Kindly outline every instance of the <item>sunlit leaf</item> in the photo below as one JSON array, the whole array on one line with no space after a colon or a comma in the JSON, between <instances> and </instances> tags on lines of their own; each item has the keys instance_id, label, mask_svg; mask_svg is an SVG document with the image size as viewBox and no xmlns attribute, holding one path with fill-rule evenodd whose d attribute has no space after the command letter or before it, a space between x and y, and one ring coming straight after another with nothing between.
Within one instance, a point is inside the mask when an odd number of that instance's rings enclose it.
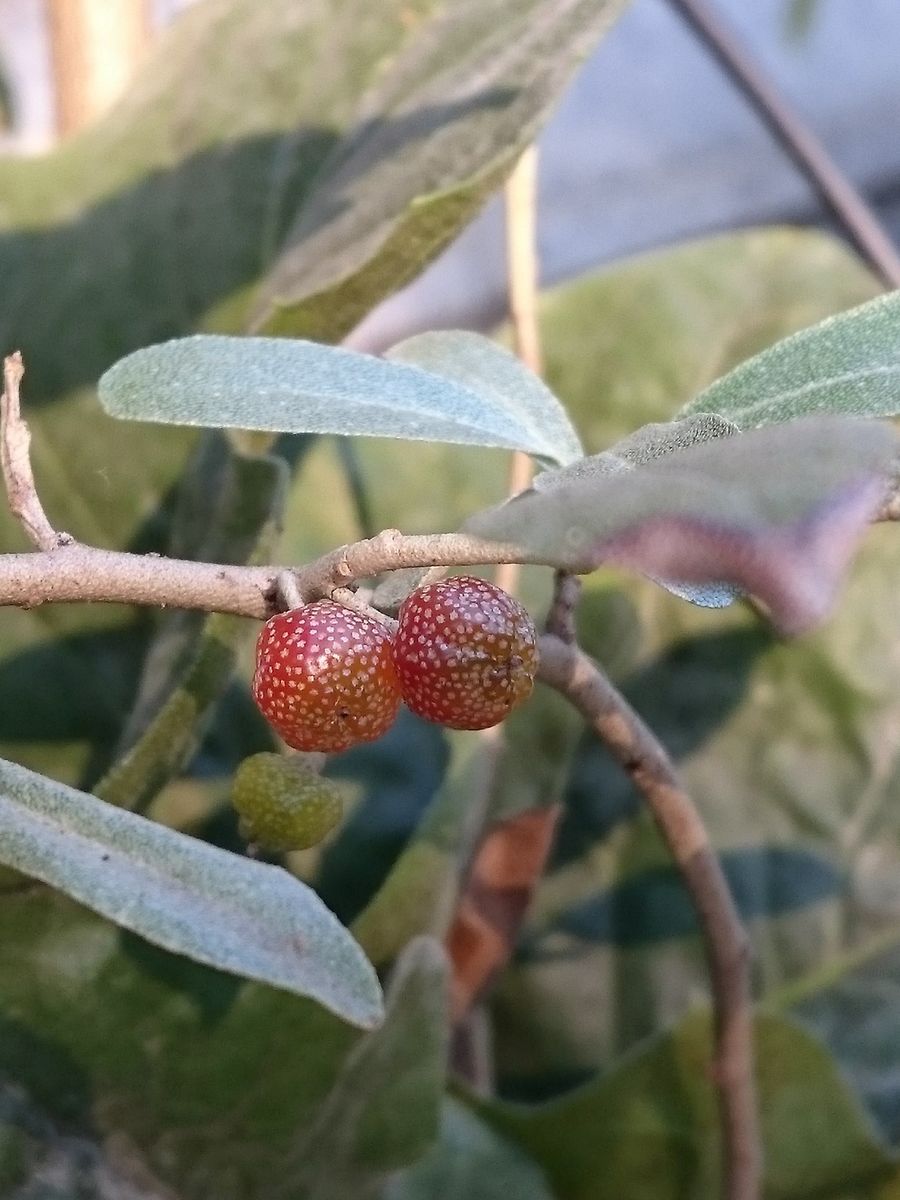
<instances>
[{"instance_id":1,"label":"sunlit leaf","mask_svg":"<svg viewBox=\"0 0 900 1200\"><path fill-rule=\"evenodd\" d=\"M558 400L540 379L526 368L520 359L489 339L471 332L448 331L420 334L394 346L385 355L390 360L417 366L431 373L451 380L480 396L487 407L506 409L515 418L528 424L554 448L553 460L563 465L580 458L584 451L568 416ZM721 425L727 425L719 418L713 418Z\"/></svg>"},{"instance_id":2,"label":"sunlit leaf","mask_svg":"<svg viewBox=\"0 0 900 1200\"><path fill-rule=\"evenodd\" d=\"M793 335L746 361L703 391L681 411L685 414L715 411L746 429L812 415L888 417L900 414L900 293L894 291Z\"/></svg>"},{"instance_id":3,"label":"sunlit leaf","mask_svg":"<svg viewBox=\"0 0 900 1200\"><path fill-rule=\"evenodd\" d=\"M454 0L453 5L421 4L405 9L410 36L365 98L347 135L338 143L289 232L254 310L254 329L327 340L347 333L378 300L408 280L468 222L513 166L570 79L574 69L625 5L619 0ZM422 9L432 18L422 22Z\"/></svg>"},{"instance_id":4,"label":"sunlit leaf","mask_svg":"<svg viewBox=\"0 0 900 1200\"><path fill-rule=\"evenodd\" d=\"M534 395L512 396L506 388L486 392L469 386L469 381L343 349L299 340L268 338L232 338L210 335L178 340L137 351L108 370L100 381L100 399L109 413L120 418L212 427L231 427L281 432L349 434L459 443L525 450L554 462L570 460L573 450L571 430L562 429L559 406L548 392L545 399L546 422L535 412Z\"/></svg>"}]
</instances>

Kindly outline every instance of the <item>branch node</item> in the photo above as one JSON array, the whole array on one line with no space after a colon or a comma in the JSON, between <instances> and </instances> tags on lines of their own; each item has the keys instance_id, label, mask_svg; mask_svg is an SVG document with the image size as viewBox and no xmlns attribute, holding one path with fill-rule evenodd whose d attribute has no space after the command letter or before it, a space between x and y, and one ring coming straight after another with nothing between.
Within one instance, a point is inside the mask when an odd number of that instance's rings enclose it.
<instances>
[{"instance_id":1,"label":"branch node","mask_svg":"<svg viewBox=\"0 0 900 1200\"><path fill-rule=\"evenodd\" d=\"M280 571L276 579L275 598L280 610L284 611L302 607L303 601L294 572L287 570Z\"/></svg>"}]
</instances>

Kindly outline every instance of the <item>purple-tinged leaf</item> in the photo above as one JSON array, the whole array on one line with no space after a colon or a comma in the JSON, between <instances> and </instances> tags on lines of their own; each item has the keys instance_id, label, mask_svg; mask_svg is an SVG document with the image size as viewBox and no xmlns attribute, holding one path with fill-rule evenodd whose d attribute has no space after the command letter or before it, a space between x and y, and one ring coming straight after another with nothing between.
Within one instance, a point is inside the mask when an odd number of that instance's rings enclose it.
<instances>
[{"instance_id":1,"label":"purple-tinged leaf","mask_svg":"<svg viewBox=\"0 0 900 1200\"><path fill-rule=\"evenodd\" d=\"M602 455L596 472L586 471L587 459L568 478L565 470L556 473L550 488L533 489L469 520L465 529L488 540L520 546L523 559L544 562L582 573L608 562L655 577L700 585L732 585L757 597L767 608L775 625L784 633L797 633L824 618L857 544L881 500L898 441L888 425L846 418L814 418L714 440L611 475Z\"/></svg>"},{"instance_id":2,"label":"purple-tinged leaf","mask_svg":"<svg viewBox=\"0 0 900 1200\"><path fill-rule=\"evenodd\" d=\"M877 479L859 480L828 499L802 519L782 527L741 528L695 517L663 516L641 522L601 546L603 561L642 572L660 580L676 576L687 584L729 580L764 603L776 625L783 634L798 634L824 618L864 529L876 509L883 492L883 482Z\"/></svg>"},{"instance_id":3,"label":"purple-tinged leaf","mask_svg":"<svg viewBox=\"0 0 900 1200\"><path fill-rule=\"evenodd\" d=\"M561 470L546 471L535 478L533 487L538 491L550 490L567 484L576 478L612 474L642 465L667 455L716 438L731 436L740 432L736 425L715 414L699 413L671 422L649 424L638 429L603 452L574 462ZM716 608L727 607L740 597L740 592L732 586L720 582L693 584L685 580L654 578L655 582L677 596L701 607Z\"/></svg>"}]
</instances>

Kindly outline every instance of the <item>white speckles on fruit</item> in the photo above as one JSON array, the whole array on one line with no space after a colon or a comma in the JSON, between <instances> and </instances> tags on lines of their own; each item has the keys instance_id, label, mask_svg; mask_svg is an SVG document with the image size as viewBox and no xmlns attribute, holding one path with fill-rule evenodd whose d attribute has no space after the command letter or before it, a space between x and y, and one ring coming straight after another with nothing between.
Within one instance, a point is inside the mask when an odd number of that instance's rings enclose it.
<instances>
[{"instance_id":1,"label":"white speckles on fruit","mask_svg":"<svg viewBox=\"0 0 900 1200\"><path fill-rule=\"evenodd\" d=\"M258 707L288 745L297 749L336 752L379 737L392 725L400 705L400 691L391 653L391 639L386 629L379 621L326 600L273 616L262 628L257 645L257 661L252 690Z\"/></svg>"},{"instance_id":2,"label":"white speckles on fruit","mask_svg":"<svg viewBox=\"0 0 900 1200\"><path fill-rule=\"evenodd\" d=\"M495 725L531 693L537 662L537 634L528 613L518 601L489 582L471 577L456 577L423 586L411 594L401 607L397 634L394 643L394 659L404 698L410 709L425 718L457 729L479 729Z\"/></svg>"}]
</instances>

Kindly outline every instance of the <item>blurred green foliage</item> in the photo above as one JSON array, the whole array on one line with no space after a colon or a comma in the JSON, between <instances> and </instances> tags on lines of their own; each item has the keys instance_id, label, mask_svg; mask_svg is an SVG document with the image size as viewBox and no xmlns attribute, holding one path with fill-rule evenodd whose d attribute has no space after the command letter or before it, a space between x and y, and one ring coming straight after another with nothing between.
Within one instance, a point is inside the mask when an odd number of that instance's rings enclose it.
<instances>
[{"instance_id":1,"label":"blurred green foliage","mask_svg":"<svg viewBox=\"0 0 900 1200\"><path fill-rule=\"evenodd\" d=\"M712 1196L717 1174L712 1090L704 1071L708 1025L706 976L692 916L654 828L605 753L555 697L541 695L515 718L486 806L488 819L566 798L558 845L513 962L490 1003L501 1097L492 1104L446 1095L445 964L436 945L413 935L441 932L472 839L465 749L407 714L383 742L345 754L328 768L353 786L355 810L327 847L292 862L384 964L397 953L385 1027L362 1036L309 1002L220 974L159 950L21 877L0 878L0 1197L217 1196L473 1198ZM500 179L615 4L466 3L441 13L429 2L282 5L208 0L185 18L119 112L46 160L2 163L0 343L24 349L37 476L50 517L87 542L143 550L252 558L283 517L274 557L299 562L357 536L361 488L376 527L449 530L505 492L505 456L488 450L360 439L351 480L334 440L280 441L273 450L292 469L285 498L244 510L241 477L267 468L217 438L113 422L100 413L91 389L100 371L129 349L196 328L240 330L253 308L278 329L335 339L448 241ZM670 748L702 810L753 938L768 1188L772 1200L891 1200L900 1194L891 1148L900 1143L898 807L896 535L873 532L833 620L802 644L780 644L744 606L710 614L608 570L588 580L579 634ZM4 610L0 635L0 753L53 776L89 787L167 711L184 739L154 757L140 798L157 817L239 850L224 798L237 761L272 744L245 691L252 623L234 622L220 657L215 622L98 606ZM720 374L790 332L875 295L876 284L846 251L820 235L773 229L723 237L644 258L549 293L541 311L548 377L592 453L651 421L665 421ZM496 56L501 18L522 37L485 101L441 107L436 94L450 86L435 46L453 45L449 82L464 90ZM547 600L546 572L526 571L522 593L537 612ZM396 188L383 164L399 151L410 168ZM23 549L20 532L0 514L0 545ZM568 9L559 42L536 19ZM443 146L452 179L424 170ZM528 60L520 97L504 98Z\"/></svg>"}]
</instances>

